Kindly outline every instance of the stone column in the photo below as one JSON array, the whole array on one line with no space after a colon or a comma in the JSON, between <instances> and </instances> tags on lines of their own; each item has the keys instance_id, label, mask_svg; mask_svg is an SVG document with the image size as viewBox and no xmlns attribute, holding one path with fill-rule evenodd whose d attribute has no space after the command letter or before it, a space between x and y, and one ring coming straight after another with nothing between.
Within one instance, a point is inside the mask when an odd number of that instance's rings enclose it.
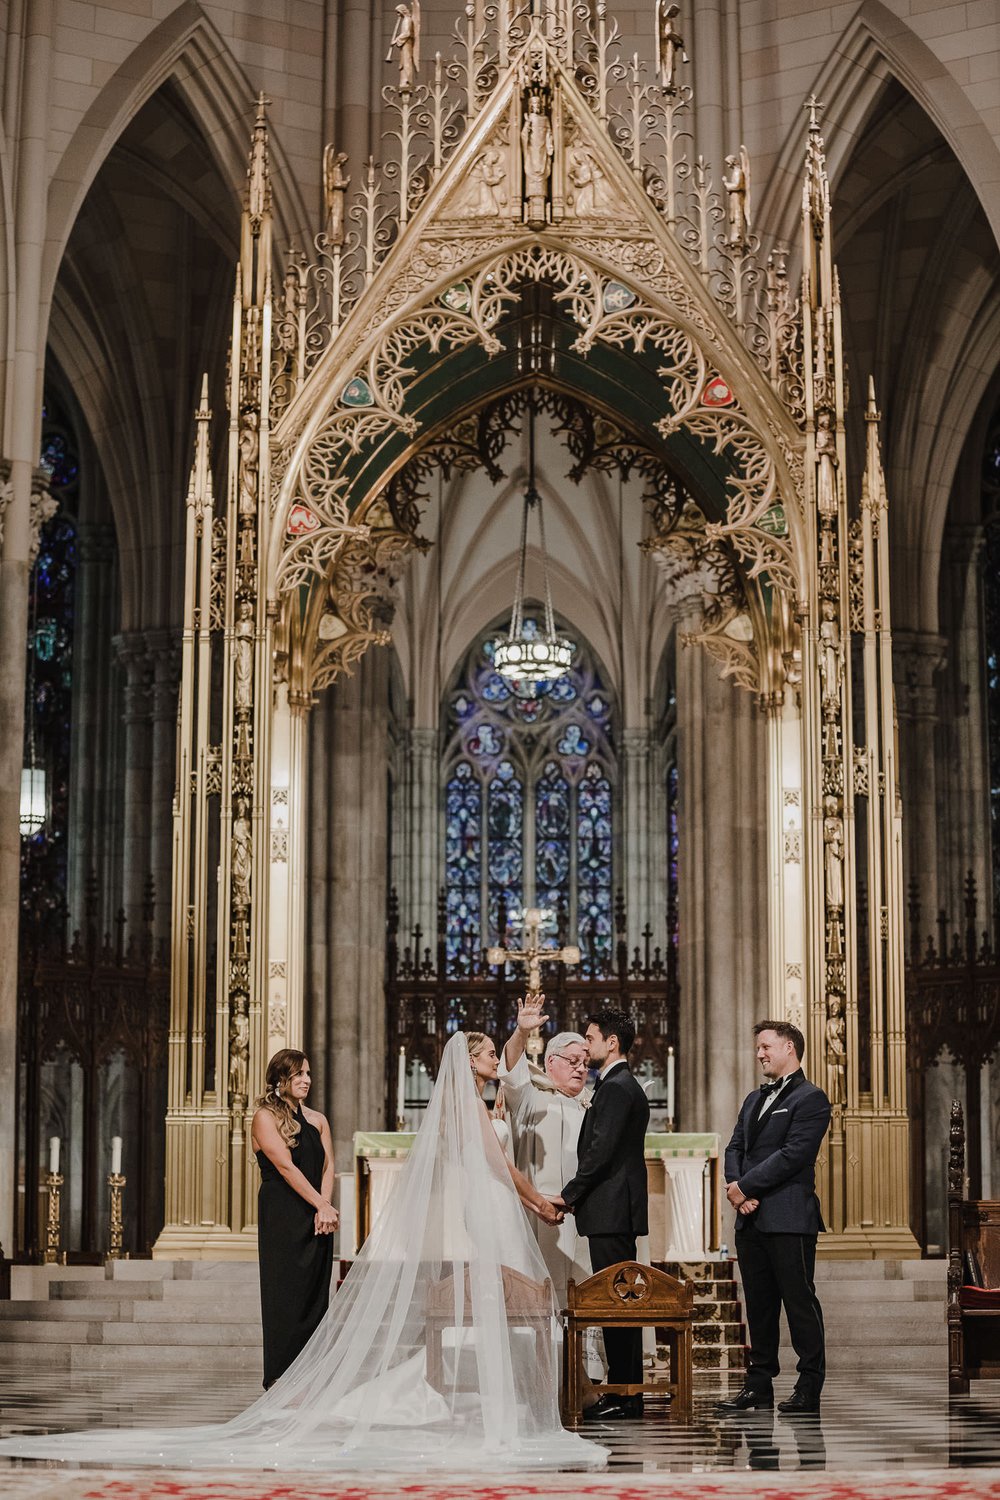
<instances>
[{"instance_id":1,"label":"stone column","mask_svg":"<svg viewBox=\"0 0 1000 1500\"><path fill-rule=\"evenodd\" d=\"M665 842L660 829L651 826L651 808L652 736L648 730L625 729L621 738L621 764L624 823L622 862L628 930L626 936L630 951L642 942L641 933L647 922L654 928L654 942L665 943L665 922L661 911L653 910L651 898L651 872L654 858L658 856L662 864L666 860Z\"/></svg>"},{"instance_id":2,"label":"stone column","mask_svg":"<svg viewBox=\"0 0 1000 1500\"><path fill-rule=\"evenodd\" d=\"M144 634L139 631L116 636L114 645L124 676L124 726L125 732L122 891L122 903L129 932L141 930L142 896L150 868L152 811L151 804L152 769L151 701L153 689L153 669Z\"/></svg>"},{"instance_id":3,"label":"stone column","mask_svg":"<svg viewBox=\"0 0 1000 1500\"><path fill-rule=\"evenodd\" d=\"M329 1114L339 1170L349 1167L352 1134L358 1128L385 1128L385 1009L384 986L386 895L389 653L373 647L350 676L338 681L314 712L311 728L309 889L307 914L309 963L306 990L306 1034L318 1090Z\"/></svg>"},{"instance_id":4,"label":"stone column","mask_svg":"<svg viewBox=\"0 0 1000 1500\"><path fill-rule=\"evenodd\" d=\"M982 563L984 538L981 526L951 526L946 536L944 557L947 581L941 625L951 644L948 664L942 676L942 709L939 735L941 758L939 901L958 925L963 908L965 880L971 869L977 886L979 930L992 931L992 875L988 725L984 669ZM931 932L937 912L922 912L922 927Z\"/></svg>"},{"instance_id":5,"label":"stone column","mask_svg":"<svg viewBox=\"0 0 1000 1500\"><path fill-rule=\"evenodd\" d=\"M14 199L14 265L8 264L6 284L12 289L4 349L12 352L5 369L7 399L3 419L3 454L10 465L0 490L0 722L0 947L4 957L0 970L0 1244L7 1255L13 1250L17 1043L17 974L20 856L20 779L23 762L24 684L32 498L40 432L41 381L46 340L41 315L41 272L46 235L47 163L53 16L52 0L35 0L21 12L21 27L10 23L6 39L10 61L21 55L20 110L9 136ZM9 99L3 105L14 114Z\"/></svg>"},{"instance_id":6,"label":"stone column","mask_svg":"<svg viewBox=\"0 0 1000 1500\"><path fill-rule=\"evenodd\" d=\"M752 1027L767 1009L767 926L766 725L752 695L719 678L717 665L700 648L677 646L677 744L679 823L679 904L680 1066L678 1110L683 1130L715 1130L728 1140L741 1101L755 1080ZM679 636L699 627L700 609L698 598L678 599L675 616Z\"/></svg>"},{"instance_id":7,"label":"stone column","mask_svg":"<svg viewBox=\"0 0 1000 1500\"><path fill-rule=\"evenodd\" d=\"M419 925L422 932L421 946L433 949L437 938L437 898L442 879L441 854L441 774L438 733L435 729L412 728L403 737L403 775L401 781L402 794L397 819L397 834L400 845L400 947L410 944L413 929Z\"/></svg>"},{"instance_id":8,"label":"stone column","mask_svg":"<svg viewBox=\"0 0 1000 1500\"><path fill-rule=\"evenodd\" d=\"M172 811L176 776L177 711L180 676L180 651L170 632L165 630L147 633L152 671L152 680L149 697L151 763L149 817L149 858L147 870L153 880L155 903L153 934L156 940L168 939L170 927L170 900L172 869Z\"/></svg>"},{"instance_id":9,"label":"stone column","mask_svg":"<svg viewBox=\"0 0 1000 1500\"><path fill-rule=\"evenodd\" d=\"M78 566L76 592L76 619L73 642L73 680L68 877L67 899L71 926L82 927L86 884L92 869L98 877L100 924L108 927L113 916L110 883L112 867L111 816L115 788L110 780L113 765L112 658L113 614L115 606L115 542L113 526L102 524L81 524L78 530Z\"/></svg>"},{"instance_id":10,"label":"stone column","mask_svg":"<svg viewBox=\"0 0 1000 1500\"><path fill-rule=\"evenodd\" d=\"M899 630L893 632L893 669L899 737L899 752L904 838L904 889L909 890L910 882L915 877L925 926L935 920L946 893L939 888L938 869L939 776L938 771L938 696L937 675L946 660L946 641L934 633ZM953 922L960 919L960 911L950 912Z\"/></svg>"}]
</instances>

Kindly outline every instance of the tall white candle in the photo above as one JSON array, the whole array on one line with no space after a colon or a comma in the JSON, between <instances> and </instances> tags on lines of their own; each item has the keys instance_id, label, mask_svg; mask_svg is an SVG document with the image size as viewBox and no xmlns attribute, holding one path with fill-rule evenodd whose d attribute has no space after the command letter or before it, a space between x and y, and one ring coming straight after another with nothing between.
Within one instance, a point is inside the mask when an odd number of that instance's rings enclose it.
<instances>
[{"instance_id":1,"label":"tall white candle","mask_svg":"<svg viewBox=\"0 0 1000 1500\"><path fill-rule=\"evenodd\" d=\"M122 1155L122 1138L118 1136L111 1137L111 1171L112 1175L120 1175L121 1171Z\"/></svg>"},{"instance_id":2,"label":"tall white candle","mask_svg":"<svg viewBox=\"0 0 1000 1500\"><path fill-rule=\"evenodd\" d=\"M673 1047L669 1045L667 1053L667 1115L669 1119L673 1120L675 1113L675 1060Z\"/></svg>"},{"instance_id":3,"label":"tall white candle","mask_svg":"<svg viewBox=\"0 0 1000 1500\"><path fill-rule=\"evenodd\" d=\"M59 1171L60 1151L60 1137L54 1136L49 1139L49 1171L51 1175L57 1175Z\"/></svg>"},{"instance_id":4,"label":"tall white candle","mask_svg":"<svg viewBox=\"0 0 1000 1500\"><path fill-rule=\"evenodd\" d=\"M396 1111L397 1121L403 1120L405 1115L406 1054L405 1048L400 1047L398 1061L397 1086L397 1106Z\"/></svg>"}]
</instances>

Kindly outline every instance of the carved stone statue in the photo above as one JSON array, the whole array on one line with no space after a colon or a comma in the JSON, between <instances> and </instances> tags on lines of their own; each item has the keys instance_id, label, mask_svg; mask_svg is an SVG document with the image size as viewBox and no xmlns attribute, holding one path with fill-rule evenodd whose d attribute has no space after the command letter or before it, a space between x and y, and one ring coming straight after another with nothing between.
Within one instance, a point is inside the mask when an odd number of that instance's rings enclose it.
<instances>
[{"instance_id":1,"label":"carved stone statue","mask_svg":"<svg viewBox=\"0 0 1000 1500\"><path fill-rule=\"evenodd\" d=\"M826 907L836 910L842 909L844 902L844 825L839 813L837 796L829 795L824 800L823 836L825 849Z\"/></svg>"},{"instance_id":2,"label":"carved stone statue","mask_svg":"<svg viewBox=\"0 0 1000 1500\"><path fill-rule=\"evenodd\" d=\"M237 1007L231 1016L229 1031L229 1079L230 1101L245 1100L247 1096L249 1055L249 1021L244 1009L245 1001L236 1001Z\"/></svg>"},{"instance_id":3,"label":"carved stone statue","mask_svg":"<svg viewBox=\"0 0 1000 1500\"><path fill-rule=\"evenodd\" d=\"M347 153L335 150L329 143L324 149L323 160L324 204L327 228L327 238L330 246L341 246L345 237L345 205L346 193L352 178L344 173L343 166L347 159Z\"/></svg>"},{"instance_id":4,"label":"carved stone statue","mask_svg":"<svg viewBox=\"0 0 1000 1500\"><path fill-rule=\"evenodd\" d=\"M840 634L836 603L832 600L824 599L821 606L822 617L819 629L819 660L823 703L837 705L839 701L842 676L842 663L840 645Z\"/></svg>"},{"instance_id":5,"label":"carved stone statue","mask_svg":"<svg viewBox=\"0 0 1000 1500\"><path fill-rule=\"evenodd\" d=\"M567 174L574 189L573 206L576 215L582 217L606 212L608 208L608 186L606 177L590 148L581 141L570 149L567 160Z\"/></svg>"},{"instance_id":6,"label":"carved stone statue","mask_svg":"<svg viewBox=\"0 0 1000 1500\"><path fill-rule=\"evenodd\" d=\"M670 95L677 93L676 72L678 62L689 63L683 39L674 26L674 22L680 11L678 4L665 4L663 0L657 0L656 9L657 54L659 79L663 90Z\"/></svg>"},{"instance_id":7,"label":"carved stone statue","mask_svg":"<svg viewBox=\"0 0 1000 1500\"><path fill-rule=\"evenodd\" d=\"M820 516L835 517L838 509L837 472L839 465L835 436L831 426L832 418L829 409L821 408L817 415L817 426L815 436L815 449L817 464L817 503Z\"/></svg>"},{"instance_id":8,"label":"carved stone statue","mask_svg":"<svg viewBox=\"0 0 1000 1500\"><path fill-rule=\"evenodd\" d=\"M841 999L835 994L830 994L827 1000L827 1019L825 1029L825 1045L827 1069L827 1092L833 1104L844 1104L846 1100L846 1027Z\"/></svg>"},{"instance_id":9,"label":"carved stone statue","mask_svg":"<svg viewBox=\"0 0 1000 1500\"><path fill-rule=\"evenodd\" d=\"M254 518L257 512L257 482L259 458L259 418L256 409L249 407L243 410L239 438L239 448L241 461L238 509L241 517Z\"/></svg>"},{"instance_id":10,"label":"carved stone statue","mask_svg":"<svg viewBox=\"0 0 1000 1500\"><path fill-rule=\"evenodd\" d=\"M237 710L249 710L252 702L254 635L253 606L250 600L245 599L239 604L237 621L234 626L234 697Z\"/></svg>"},{"instance_id":11,"label":"carved stone statue","mask_svg":"<svg viewBox=\"0 0 1000 1500\"><path fill-rule=\"evenodd\" d=\"M410 4L400 4L395 7L397 19L386 61L391 61L393 47L399 49L399 88L401 93L412 93L416 73L419 69L420 11L419 0L410 0Z\"/></svg>"},{"instance_id":12,"label":"carved stone statue","mask_svg":"<svg viewBox=\"0 0 1000 1500\"><path fill-rule=\"evenodd\" d=\"M544 112L542 97L532 93L521 134L528 222L545 221L545 202L554 151L553 133L548 115Z\"/></svg>"},{"instance_id":13,"label":"carved stone statue","mask_svg":"<svg viewBox=\"0 0 1000 1500\"><path fill-rule=\"evenodd\" d=\"M250 825L247 815L248 809L246 798L240 797L236 799L231 845L233 907L249 907L252 867L252 851Z\"/></svg>"},{"instance_id":14,"label":"carved stone statue","mask_svg":"<svg viewBox=\"0 0 1000 1500\"><path fill-rule=\"evenodd\" d=\"M496 146L490 143L474 161L456 204L458 214L462 217L495 217L503 213L506 206L507 196L505 190L506 168L504 153Z\"/></svg>"},{"instance_id":15,"label":"carved stone statue","mask_svg":"<svg viewBox=\"0 0 1000 1500\"><path fill-rule=\"evenodd\" d=\"M735 248L746 246L751 226L750 193L750 161L746 146L741 144L738 155L726 156L727 174L723 174L723 185L727 195L727 244Z\"/></svg>"}]
</instances>

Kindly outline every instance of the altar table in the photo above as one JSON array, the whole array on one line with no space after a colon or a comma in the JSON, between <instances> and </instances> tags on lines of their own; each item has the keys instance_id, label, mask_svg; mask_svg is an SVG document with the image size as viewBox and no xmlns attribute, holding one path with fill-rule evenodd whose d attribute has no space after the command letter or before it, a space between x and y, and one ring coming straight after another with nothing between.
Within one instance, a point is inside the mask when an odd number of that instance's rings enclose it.
<instances>
[{"instance_id":1,"label":"altar table","mask_svg":"<svg viewBox=\"0 0 1000 1500\"><path fill-rule=\"evenodd\" d=\"M711 1133L658 1133L645 1136L650 1218L649 1257L652 1262L702 1260L717 1253L720 1241L721 1187L720 1137ZM415 1136L410 1132L358 1131L354 1136L355 1182L355 1253L368 1235L376 1217L389 1200Z\"/></svg>"}]
</instances>

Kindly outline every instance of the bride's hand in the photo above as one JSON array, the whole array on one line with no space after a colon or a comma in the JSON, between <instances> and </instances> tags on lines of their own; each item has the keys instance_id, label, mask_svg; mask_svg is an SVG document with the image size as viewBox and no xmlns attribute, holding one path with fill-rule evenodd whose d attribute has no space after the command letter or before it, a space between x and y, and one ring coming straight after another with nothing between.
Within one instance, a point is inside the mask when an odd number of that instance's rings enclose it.
<instances>
[{"instance_id":1,"label":"bride's hand","mask_svg":"<svg viewBox=\"0 0 1000 1500\"><path fill-rule=\"evenodd\" d=\"M518 998L518 1011L516 1023L518 1029L524 1032L529 1033L541 1027L549 1019L548 1015L542 1013L544 1002L544 994L530 994L522 999Z\"/></svg>"},{"instance_id":2,"label":"bride's hand","mask_svg":"<svg viewBox=\"0 0 1000 1500\"><path fill-rule=\"evenodd\" d=\"M554 1226L561 1224L565 1215L549 1200L544 1198L537 1204L531 1206L544 1223Z\"/></svg>"}]
</instances>

